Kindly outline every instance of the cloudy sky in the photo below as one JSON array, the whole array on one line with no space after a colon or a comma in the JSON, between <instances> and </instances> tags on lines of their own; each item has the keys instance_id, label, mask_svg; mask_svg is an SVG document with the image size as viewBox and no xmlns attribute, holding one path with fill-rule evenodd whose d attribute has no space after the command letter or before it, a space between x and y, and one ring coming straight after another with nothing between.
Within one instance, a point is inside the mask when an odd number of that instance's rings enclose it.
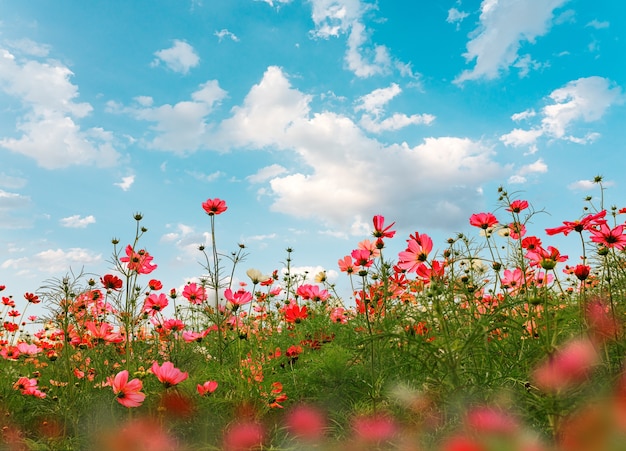
<instances>
[{"instance_id":1,"label":"cloudy sky","mask_svg":"<svg viewBox=\"0 0 626 451\"><path fill-rule=\"evenodd\" d=\"M497 187L502 185L547 213L537 215L536 230L580 217L585 197L600 195L588 180L602 173L611 204L626 206L624 171L626 160L626 2L592 2L580 0L449 0L428 1L314 0L27 1L0 0L0 284L16 297L37 289L45 279L83 270L101 275L110 268L113 236L128 244L135 235L134 213L142 212L147 231L140 244L153 255L158 268L153 274L170 289L201 273L198 245L210 243L209 222L200 205L206 198L223 198L230 208L217 219L217 249L228 254L243 243L250 255L240 268L256 267L268 273L283 266L286 247L293 247L293 266L337 271L337 262L369 234L374 213L396 222L398 251L410 232L429 233L445 248L445 237L467 229L470 214L497 208Z\"/></svg>"}]
</instances>

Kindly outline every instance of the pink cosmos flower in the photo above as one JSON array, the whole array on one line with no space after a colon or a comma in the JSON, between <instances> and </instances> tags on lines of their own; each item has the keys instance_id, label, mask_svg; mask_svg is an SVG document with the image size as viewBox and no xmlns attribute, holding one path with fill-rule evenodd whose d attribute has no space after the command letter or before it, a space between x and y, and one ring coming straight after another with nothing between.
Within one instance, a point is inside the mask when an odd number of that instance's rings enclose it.
<instances>
[{"instance_id":1,"label":"pink cosmos flower","mask_svg":"<svg viewBox=\"0 0 626 451\"><path fill-rule=\"evenodd\" d=\"M305 300L320 301L326 301L330 297L330 293L326 290L320 290L319 286L310 284L304 284L299 286L296 292L301 297Z\"/></svg>"},{"instance_id":2,"label":"pink cosmos flower","mask_svg":"<svg viewBox=\"0 0 626 451\"><path fill-rule=\"evenodd\" d=\"M433 247L433 241L428 235L415 232L415 234L410 236L409 240L407 240L407 249L399 253L398 258L398 267L407 272L413 272L423 265L427 258Z\"/></svg>"},{"instance_id":3,"label":"pink cosmos flower","mask_svg":"<svg viewBox=\"0 0 626 451\"><path fill-rule=\"evenodd\" d=\"M205 301L207 298L207 296L205 288L195 283L188 283L183 290L182 294L189 302L193 304L198 305Z\"/></svg>"},{"instance_id":4,"label":"pink cosmos flower","mask_svg":"<svg viewBox=\"0 0 626 451\"><path fill-rule=\"evenodd\" d=\"M234 292L228 287L224 292L224 296L227 301L233 306L233 309L236 309L243 305L244 305L252 301L252 294L249 292L242 289L238 290L239 291Z\"/></svg>"},{"instance_id":5,"label":"pink cosmos flower","mask_svg":"<svg viewBox=\"0 0 626 451\"><path fill-rule=\"evenodd\" d=\"M211 394L216 390L218 386L218 382L214 381L207 381L202 384L198 384L197 389L198 393L202 396L206 395Z\"/></svg>"},{"instance_id":6,"label":"pink cosmos flower","mask_svg":"<svg viewBox=\"0 0 626 451\"><path fill-rule=\"evenodd\" d=\"M394 222L386 227L384 225L384 217L380 215L376 215L373 217L373 221L374 229L373 236L377 238L392 238L396 232L389 230L396 223Z\"/></svg>"},{"instance_id":7,"label":"pink cosmos flower","mask_svg":"<svg viewBox=\"0 0 626 451\"><path fill-rule=\"evenodd\" d=\"M546 229L546 233L549 235L553 235L561 233L567 235L573 231L580 233L584 230L589 230L593 227L607 222L603 219L606 215L606 209L594 214L589 214L580 220L572 221L563 221L564 225L559 227Z\"/></svg>"},{"instance_id":8,"label":"pink cosmos flower","mask_svg":"<svg viewBox=\"0 0 626 451\"><path fill-rule=\"evenodd\" d=\"M354 266L360 266L363 268L369 267L373 264L373 260L371 258L371 253L369 250L361 249L356 249L351 252L352 257L354 260Z\"/></svg>"},{"instance_id":9,"label":"pink cosmos flower","mask_svg":"<svg viewBox=\"0 0 626 451\"><path fill-rule=\"evenodd\" d=\"M589 229L591 236L591 241L600 244L609 248L614 248L618 250L623 250L626 246L626 234L624 234L624 229L625 225L623 224L618 225L612 229L605 223L599 225Z\"/></svg>"},{"instance_id":10,"label":"pink cosmos flower","mask_svg":"<svg viewBox=\"0 0 626 451\"><path fill-rule=\"evenodd\" d=\"M345 272L349 274L350 274L354 273L354 264L353 260L350 256L346 256L342 259L338 260L338 266L341 272Z\"/></svg>"},{"instance_id":11,"label":"pink cosmos flower","mask_svg":"<svg viewBox=\"0 0 626 451\"><path fill-rule=\"evenodd\" d=\"M227 209L226 202L218 198L213 199L208 199L202 203L202 207L209 216L218 215L226 211Z\"/></svg>"},{"instance_id":12,"label":"pink cosmos flower","mask_svg":"<svg viewBox=\"0 0 626 451\"><path fill-rule=\"evenodd\" d=\"M168 304L168 300L166 295L162 293L158 294L152 293L145 299L142 311L148 315L152 316L162 311L166 308Z\"/></svg>"},{"instance_id":13,"label":"pink cosmos flower","mask_svg":"<svg viewBox=\"0 0 626 451\"><path fill-rule=\"evenodd\" d=\"M187 379L188 377L188 372L183 372L174 366L172 362L164 362L161 367L154 360L151 370L153 374L157 377L160 382L164 384L165 388L168 388L177 384Z\"/></svg>"},{"instance_id":14,"label":"pink cosmos flower","mask_svg":"<svg viewBox=\"0 0 626 451\"><path fill-rule=\"evenodd\" d=\"M518 213L528 208L529 204L527 201L523 200L513 200L506 209L506 211L514 213Z\"/></svg>"},{"instance_id":15,"label":"pink cosmos flower","mask_svg":"<svg viewBox=\"0 0 626 451\"><path fill-rule=\"evenodd\" d=\"M119 258L120 262L127 263L128 270L134 271L140 274L148 274L155 270L158 266L152 264L153 257L143 249L137 252L135 252L131 245L127 245L125 251L127 256Z\"/></svg>"},{"instance_id":16,"label":"pink cosmos flower","mask_svg":"<svg viewBox=\"0 0 626 451\"><path fill-rule=\"evenodd\" d=\"M137 407L141 405L145 398L145 394L141 392L143 385L141 380L137 379L128 380L129 374L127 370L122 370L114 377L109 377L107 380L108 384L112 387L114 393L117 397L117 401L122 405L128 408Z\"/></svg>"},{"instance_id":17,"label":"pink cosmos flower","mask_svg":"<svg viewBox=\"0 0 626 451\"><path fill-rule=\"evenodd\" d=\"M498 224L497 218L491 213L476 213L471 216L469 221L471 225L485 230Z\"/></svg>"}]
</instances>

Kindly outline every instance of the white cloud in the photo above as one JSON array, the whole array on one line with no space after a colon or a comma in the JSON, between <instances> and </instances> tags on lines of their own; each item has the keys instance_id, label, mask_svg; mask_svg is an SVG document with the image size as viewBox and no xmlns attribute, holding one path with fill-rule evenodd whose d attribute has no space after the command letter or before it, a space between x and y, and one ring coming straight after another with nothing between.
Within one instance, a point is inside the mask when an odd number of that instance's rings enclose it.
<instances>
[{"instance_id":1,"label":"white cloud","mask_svg":"<svg viewBox=\"0 0 626 451\"><path fill-rule=\"evenodd\" d=\"M60 219L60 223L63 227L74 228L86 228L90 224L96 223L95 216L91 215L84 217L80 217L80 215L74 215Z\"/></svg>"},{"instance_id":2,"label":"white cloud","mask_svg":"<svg viewBox=\"0 0 626 451\"><path fill-rule=\"evenodd\" d=\"M7 42L7 45L12 48L19 51L24 54L36 57L47 57L51 49L49 45L43 44L38 43L27 38L23 39L13 40Z\"/></svg>"},{"instance_id":3,"label":"white cloud","mask_svg":"<svg viewBox=\"0 0 626 451\"><path fill-rule=\"evenodd\" d=\"M261 1L266 3L270 6L272 7L276 6L277 8L282 4L287 4L291 2L293 0L253 0L256 1Z\"/></svg>"},{"instance_id":4,"label":"white cloud","mask_svg":"<svg viewBox=\"0 0 626 451\"><path fill-rule=\"evenodd\" d=\"M535 150L538 139L542 137L553 139L560 139L581 144L587 144L597 139L600 135L596 132L588 132L582 137L573 136L567 133L576 123L583 122L589 123L600 120L611 106L620 104L624 102L624 96L621 88L605 78L594 76L571 81L564 86L553 91L548 98L552 103L543 107L539 115L541 119L541 123L527 130L517 128L506 134L502 135L500 139L505 145L515 147L528 146ZM530 119L536 114L524 112L512 116L513 120Z\"/></svg>"},{"instance_id":5,"label":"white cloud","mask_svg":"<svg viewBox=\"0 0 626 451\"><path fill-rule=\"evenodd\" d=\"M5 93L18 99L23 105L26 111L16 125L16 131L22 135L18 138L6 137L0 139L0 146L17 153L33 158L39 166L50 169L79 165L111 166L117 162L119 156L113 146L113 139L111 135L98 128L82 130L77 121L89 115L93 108L89 103L75 103L79 89L69 81L73 74L67 67L56 61L42 63L35 60L19 60L7 50L0 49L0 86Z\"/></svg>"},{"instance_id":6,"label":"white cloud","mask_svg":"<svg viewBox=\"0 0 626 451\"><path fill-rule=\"evenodd\" d=\"M14 269L19 270L21 275L28 275L35 271L47 274L66 273L72 268L80 268L98 265L103 261L101 254L95 254L90 250L82 248L71 248L67 250L59 249L51 249L40 252L31 257L25 257L5 260L0 267L4 269Z\"/></svg>"},{"instance_id":7,"label":"white cloud","mask_svg":"<svg viewBox=\"0 0 626 451\"><path fill-rule=\"evenodd\" d=\"M409 116L402 113L395 113L390 117L383 120L379 118L384 112L384 106L403 91L396 83L392 83L389 87L377 89L359 98L354 111L365 111L359 123L364 129L373 133L379 133L383 131L396 130L403 128L410 125L428 125L436 119L433 115L425 114L416 114Z\"/></svg>"},{"instance_id":8,"label":"white cloud","mask_svg":"<svg viewBox=\"0 0 626 451\"><path fill-rule=\"evenodd\" d=\"M260 169L254 174L245 178L251 183L261 183L271 179L279 175L286 173L287 169L280 165L276 164L272 164L272 165L264 167Z\"/></svg>"},{"instance_id":9,"label":"white cloud","mask_svg":"<svg viewBox=\"0 0 626 451\"><path fill-rule=\"evenodd\" d=\"M355 111L363 110L368 113L378 116L382 113L385 105L396 96L402 92L402 91L398 84L392 83L389 87L377 89L363 96L358 99L358 105L355 107Z\"/></svg>"},{"instance_id":10,"label":"white cloud","mask_svg":"<svg viewBox=\"0 0 626 451\"><path fill-rule=\"evenodd\" d=\"M175 231L167 233L161 236L161 242L168 243L173 243L175 246L182 254L178 259L181 261L189 260L191 258L199 258L201 254L198 247L202 245L208 247L211 242L211 236L209 232L196 232L194 227L179 223L174 226L168 224L167 228L175 227Z\"/></svg>"},{"instance_id":11,"label":"white cloud","mask_svg":"<svg viewBox=\"0 0 626 451\"><path fill-rule=\"evenodd\" d=\"M369 31L364 25L365 14L375 9L377 5L360 0L310 0L309 2L312 6L312 17L315 27L311 33L313 37L325 39L347 35L346 53L344 59L349 70L353 72L356 76L364 78L388 73L395 67L403 77L419 78L419 74L414 74L410 68L410 64L399 61L391 57L389 49L383 45L378 45L372 42Z\"/></svg>"},{"instance_id":12,"label":"white cloud","mask_svg":"<svg viewBox=\"0 0 626 451\"><path fill-rule=\"evenodd\" d=\"M201 149L208 140L207 135L210 128L206 120L215 107L226 97L227 93L219 87L219 83L213 79L199 85L199 89L191 94L191 100L179 102L173 105L165 104L158 106L154 106L151 98L149 102L144 97L135 105L126 107L109 102L108 111L112 112L129 114L137 119L155 123L151 128L155 136L147 141L146 146L153 149L171 151L182 153Z\"/></svg>"},{"instance_id":13,"label":"white cloud","mask_svg":"<svg viewBox=\"0 0 626 451\"><path fill-rule=\"evenodd\" d=\"M135 175L131 175L129 176L123 177L121 182L118 183L114 183L114 185L119 187L124 191L128 191L133 184L135 180Z\"/></svg>"},{"instance_id":14,"label":"white cloud","mask_svg":"<svg viewBox=\"0 0 626 451\"><path fill-rule=\"evenodd\" d=\"M623 102L624 98L620 87L612 85L609 80L601 77L593 76L572 81L563 87L552 92L549 97L555 104L545 106L542 112L544 116L542 123L542 128L553 137L562 138L571 124L578 121L591 122L599 120L610 106Z\"/></svg>"},{"instance_id":15,"label":"white cloud","mask_svg":"<svg viewBox=\"0 0 626 451\"><path fill-rule=\"evenodd\" d=\"M391 116L383 120L378 120L374 117L364 114L359 123L364 129L373 133L379 133L385 131L395 131L410 125L430 125L435 120L435 116L428 114L416 114L409 116L399 113L395 113Z\"/></svg>"},{"instance_id":16,"label":"white cloud","mask_svg":"<svg viewBox=\"0 0 626 451\"><path fill-rule=\"evenodd\" d=\"M568 185L568 189L572 190L587 191L597 188L597 184L590 180L579 180L577 181L572 183Z\"/></svg>"},{"instance_id":17,"label":"white cloud","mask_svg":"<svg viewBox=\"0 0 626 451\"><path fill-rule=\"evenodd\" d=\"M233 116L224 121L217 130L216 140L223 147L263 148L269 146L276 150L295 152L304 167L299 171L277 174L269 179L266 194L274 198L270 209L301 218L313 218L334 228L340 227L347 231L357 215L367 216L379 213L414 222L416 217L410 212L420 211L420 222L440 229L464 221L473 208L478 208L481 196L478 188L487 181L500 177L505 170L493 160L494 152L488 145L467 139L451 137L429 138L417 146L403 144L385 145L366 136L362 129L348 117L330 112L312 113L310 109L311 96L302 93L293 87L280 68L270 66L260 82L252 87L241 106L233 108Z\"/></svg>"},{"instance_id":18,"label":"white cloud","mask_svg":"<svg viewBox=\"0 0 626 451\"><path fill-rule=\"evenodd\" d=\"M454 8L450 8L448 11L448 15L446 21L449 23L456 23L457 25L457 29L459 29L459 26L462 21L469 16L469 14L465 12L459 11L458 9Z\"/></svg>"},{"instance_id":19,"label":"white cloud","mask_svg":"<svg viewBox=\"0 0 626 451\"><path fill-rule=\"evenodd\" d=\"M27 185L27 181L25 178L13 176L7 174L3 172L0 172L0 186L6 188L13 189L17 189L22 188ZM0 197L2 197L2 194L0 194Z\"/></svg>"},{"instance_id":20,"label":"white cloud","mask_svg":"<svg viewBox=\"0 0 626 451\"><path fill-rule=\"evenodd\" d=\"M534 117L537 113L533 109L529 109L520 113L516 113L511 116L511 119L516 122L519 121Z\"/></svg>"},{"instance_id":21,"label":"white cloud","mask_svg":"<svg viewBox=\"0 0 626 451\"><path fill-rule=\"evenodd\" d=\"M196 179L205 182L213 182L226 175L223 171L215 171L208 174L196 171L186 171L186 173L190 175Z\"/></svg>"},{"instance_id":22,"label":"white cloud","mask_svg":"<svg viewBox=\"0 0 626 451\"><path fill-rule=\"evenodd\" d=\"M238 42L239 38L234 34L228 30L226 29L221 29L223 30L216 31L213 35L217 36L219 41L221 42L224 38L228 38L232 40L233 41Z\"/></svg>"},{"instance_id":23,"label":"white cloud","mask_svg":"<svg viewBox=\"0 0 626 451\"><path fill-rule=\"evenodd\" d=\"M191 68L196 67L199 63L200 59L192 46L184 41L178 40L174 40L172 47L160 50L154 53L157 58L153 61L152 66L158 66L162 61L170 69L175 72L183 74L187 74Z\"/></svg>"},{"instance_id":24,"label":"white cloud","mask_svg":"<svg viewBox=\"0 0 626 451\"><path fill-rule=\"evenodd\" d=\"M481 5L480 26L471 34L471 38L467 45L467 52L463 55L467 62L476 61L473 69L464 71L455 79L455 83L462 83L469 80L476 80L481 78L492 79L497 78L500 73L516 63L520 64L523 71L530 69L530 58L526 63L520 62L518 52L522 42L534 44L536 38L547 33L551 25L554 10L565 4L569 0L483 0Z\"/></svg>"},{"instance_id":25,"label":"white cloud","mask_svg":"<svg viewBox=\"0 0 626 451\"><path fill-rule=\"evenodd\" d=\"M611 24L607 21L598 21L596 18L585 25L587 27L591 27L597 29L601 29L608 28Z\"/></svg>"}]
</instances>

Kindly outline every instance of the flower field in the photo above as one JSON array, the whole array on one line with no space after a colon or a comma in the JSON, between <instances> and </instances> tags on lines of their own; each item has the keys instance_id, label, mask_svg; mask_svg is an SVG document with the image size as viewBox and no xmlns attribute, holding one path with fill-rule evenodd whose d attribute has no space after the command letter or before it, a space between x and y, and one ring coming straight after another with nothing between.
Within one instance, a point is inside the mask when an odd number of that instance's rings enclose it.
<instances>
[{"instance_id":1,"label":"flower field","mask_svg":"<svg viewBox=\"0 0 626 451\"><path fill-rule=\"evenodd\" d=\"M372 233L337 261L343 277L348 279L354 296L343 300L322 272L312 281L291 272L292 250L287 248L285 265L268 273L245 267L245 246L229 254L218 253L220 215L229 214L225 200L209 199L202 204L213 243L198 250L204 262L198 279L177 292L150 276L158 264L158 256L142 248L143 218L137 213L135 240L129 244L114 241L111 272L97 276L80 274L49 281L33 292L12 296L10 281L0 281L3 309L0 354L0 449L13 450L401 450L626 450L626 375L623 371L626 341L623 328L626 273L624 210L595 205L590 197L582 211L544 231L532 231L533 205L500 187L497 210L473 214L468 221L475 235L458 234L441 245L443 252L436 254L431 236L420 231L398 238L392 221L377 215L372 219ZM563 255L548 239L563 234L580 248L579 255ZM394 255L387 254L389 240L406 240L405 250ZM40 304L48 314L41 317L29 316L29 304ZM247 277L245 285L233 283L238 274ZM603 192L601 179L594 180Z\"/></svg>"}]
</instances>

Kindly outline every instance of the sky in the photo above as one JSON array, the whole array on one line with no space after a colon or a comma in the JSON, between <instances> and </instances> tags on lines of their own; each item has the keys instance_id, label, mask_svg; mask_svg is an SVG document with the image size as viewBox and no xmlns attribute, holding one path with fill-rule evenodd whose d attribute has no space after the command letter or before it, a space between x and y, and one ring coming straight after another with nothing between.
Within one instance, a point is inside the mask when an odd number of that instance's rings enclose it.
<instances>
[{"instance_id":1,"label":"sky","mask_svg":"<svg viewBox=\"0 0 626 451\"><path fill-rule=\"evenodd\" d=\"M587 195L599 202L599 188L589 181L602 174L609 205L626 206L624 171L626 160L626 2L570 0L199 0L19 1L0 0L0 281L15 298L38 289L47 280L82 271L100 276L110 271L114 237L124 246L134 239L138 211L147 230L138 244L152 255L158 267L150 276L175 289L203 273L198 245L211 245L210 221L200 205L208 198L225 199L229 210L216 217L216 249L228 255L244 243L248 258L237 267L238 280L245 280L245 270L254 267L267 274L284 267L287 247L293 249L291 266L314 273L324 269L339 286L347 280L336 264L372 232L372 215L381 214L398 232L386 254L392 258L404 249L408 235L416 231L431 235L441 251L447 237L469 231L469 215L498 208L498 186L529 202L538 213L533 218L533 233L580 217Z\"/></svg>"}]
</instances>

